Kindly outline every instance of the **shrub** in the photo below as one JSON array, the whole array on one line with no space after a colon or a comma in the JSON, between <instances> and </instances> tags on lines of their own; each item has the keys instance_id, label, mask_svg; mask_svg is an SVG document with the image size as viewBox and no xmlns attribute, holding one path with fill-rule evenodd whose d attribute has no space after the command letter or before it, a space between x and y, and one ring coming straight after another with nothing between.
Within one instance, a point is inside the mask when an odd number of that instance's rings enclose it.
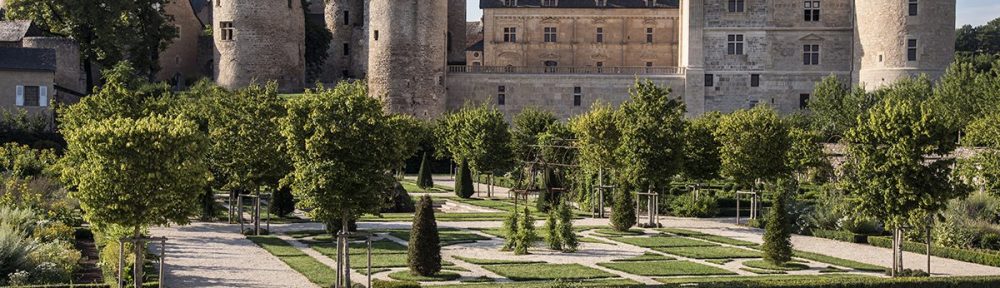
<instances>
[{"instance_id":1,"label":"shrub","mask_svg":"<svg viewBox=\"0 0 1000 288\"><path fill-rule=\"evenodd\" d=\"M422 189L426 190L432 188L434 185L430 164L428 152L424 151L423 154L418 174L417 182L417 186Z\"/></svg>"},{"instance_id":2,"label":"shrub","mask_svg":"<svg viewBox=\"0 0 1000 288\"><path fill-rule=\"evenodd\" d=\"M411 274L422 276L432 276L438 273L441 269L441 254L440 241L434 213L432 200L429 195L424 195L421 199L418 206L410 233L408 253L408 264Z\"/></svg>"},{"instance_id":3,"label":"shrub","mask_svg":"<svg viewBox=\"0 0 1000 288\"><path fill-rule=\"evenodd\" d=\"M557 177L553 169L547 167L544 171L542 181L543 186L536 200L536 207L539 211L548 212L559 203L561 196L557 191L561 186Z\"/></svg>"},{"instance_id":4,"label":"shrub","mask_svg":"<svg viewBox=\"0 0 1000 288\"><path fill-rule=\"evenodd\" d=\"M557 228L559 237L560 238L563 252L575 252L579 245L579 242L575 233L572 222L573 218L572 211L569 204L568 205L564 200L559 207L558 215L559 217L559 223Z\"/></svg>"},{"instance_id":5,"label":"shrub","mask_svg":"<svg viewBox=\"0 0 1000 288\"><path fill-rule=\"evenodd\" d=\"M0 174L8 173L16 177L24 178L42 174L45 169L54 164L57 158L53 150L36 150L26 146L13 143L6 143L0 146Z\"/></svg>"},{"instance_id":6,"label":"shrub","mask_svg":"<svg viewBox=\"0 0 1000 288\"><path fill-rule=\"evenodd\" d=\"M29 256L31 263L38 263L34 271L31 272L33 281L31 282L36 284L65 283L69 282L73 273L76 269L78 263L82 257L81 252L74 249L73 245L68 241L59 241L49 242L39 245Z\"/></svg>"},{"instance_id":7,"label":"shrub","mask_svg":"<svg viewBox=\"0 0 1000 288\"><path fill-rule=\"evenodd\" d=\"M455 190L456 195L462 198L470 198L474 195L475 191L472 180L471 171L469 165L467 161L463 160L460 164L459 171L460 171L456 177L456 181Z\"/></svg>"},{"instance_id":8,"label":"shrub","mask_svg":"<svg viewBox=\"0 0 1000 288\"><path fill-rule=\"evenodd\" d=\"M514 247L514 253L517 255L523 255L528 254L528 249L535 241L537 236L534 229L534 221L532 218L530 210L526 207L525 207L522 214L518 220L518 231Z\"/></svg>"},{"instance_id":9,"label":"shrub","mask_svg":"<svg viewBox=\"0 0 1000 288\"><path fill-rule=\"evenodd\" d=\"M294 197L290 188L286 187L278 188L274 193L272 203L271 203L269 212L274 215L281 217L284 217L293 212L294 212L295 206Z\"/></svg>"},{"instance_id":10,"label":"shrub","mask_svg":"<svg viewBox=\"0 0 1000 288\"><path fill-rule=\"evenodd\" d=\"M4 276L21 270L26 271L31 269L31 263L29 256L37 247L34 241L28 238L22 231L12 227L0 224L0 276ZM0 284L4 284L2 281Z\"/></svg>"},{"instance_id":11,"label":"shrub","mask_svg":"<svg viewBox=\"0 0 1000 288\"><path fill-rule=\"evenodd\" d=\"M768 223L765 228L763 249L764 255L764 259L773 264L778 265L783 265L791 260L792 255L791 232L791 223L787 211L788 199L790 192L788 188L791 187L788 182L780 181L772 187L771 193L773 196L772 205L767 218Z\"/></svg>"},{"instance_id":12,"label":"shrub","mask_svg":"<svg viewBox=\"0 0 1000 288\"><path fill-rule=\"evenodd\" d=\"M36 223L37 217L32 210L23 208L16 208L8 206L0 206L0 226L7 227L20 234L27 235L32 235Z\"/></svg>"},{"instance_id":13,"label":"shrub","mask_svg":"<svg viewBox=\"0 0 1000 288\"><path fill-rule=\"evenodd\" d=\"M549 249L556 250L562 250L562 246L560 236L557 229L558 227L558 223L557 214L555 208L547 214L547 219L545 225L547 233L547 237L545 239L547 245Z\"/></svg>"},{"instance_id":14,"label":"shrub","mask_svg":"<svg viewBox=\"0 0 1000 288\"><path fill-rule=\"evenodd\" d=\"M72 241L74 238L74 234L75 230L62 222L54 221L41 221L35 229L32 236L37 240L41 242L64 241Z\"/></svg>"},{"instance_id":15,"label":"shrub","mask_svg":"<svg viewBox=\"0 0 1000 288\"><path fill-rule=\"evenodd\" d=\"M934 256L996 267L1000 267L1000 256L994 251L983 251L972 249L966 249L932 246L931 253ZM903 244L903 250L905 251L922 254L926 252L926 244L906 241ZM891 237L868 237L868 243L874 246L886 248L892 247Z\"/></svg>"},{"instance_id":16,"label":"shrub","mask_svg":"<svg viewBox=\"0 0 1000 288\"><path fill-rule=\"evenodd\" d=\"M813 229L811 232L814 237L824 238L829 239L853 243L858 243L862 244L867 243L867 235L856 234L848 231L827 230L821 229Z\"/></svg>"},{"instance_id":17,"label":"shrub","mask_svg":"<svg viewBox=\"0 0 1000 288\"><path fill-rule=\"evenodd\" d=\"M410 195L400 183L396 182L392 189L385 205L381 210L382 213L408 213L415 212L416 208Z\"/></svg>"},{"instance_id":18,"label":"shrub","mask_svg":"<svg viewBox=\"0 0 1000 288\"><path fill-rule=\"evenodd\" d=\"M717 199L708 193L702 193L696 198L694 192L682 195L675 198L671 201L671 210L675 216L684 217L698 217L700 218L715 217L719 212Z\"/></svg>"},{"instance_id":19,"label":"shrub","mask_svg":"<svg viewBox=\"0 0 1000 288\"><path fill-rule=\"evenodd\" d=\"M214 196L214 191L211 186L206 186L204 191L199 197L199 204L201 207L201 212L200 219L203 221L212 221L215 217L215 210L216 208Z\"/></svg>"},{"instance_id":20,"label":"shrub","mask_svg":"<svg viewBox=\"0 0 1000 288\"><path fill-rule=\"evenodd\" d=\"M614 197L612 205L612 212L610 221L611 227L618 231L628 231L632 226L636 225L636 213L634 205L635 205L632 193L625 189L616 189L614 192Z\"/></svg>"},{"instance_id":21,"label":"shrub","mask_svg":"<svg viewBox=\"0 0 1000 288\"><path fill-rule=\"evenodd\" d=\"M518 211L514 210L504 219L502 230L503 228L504 241L505 241L501 251L510 251L514 248L517 237L518 227Z\"/></svg>"}]
</instances>

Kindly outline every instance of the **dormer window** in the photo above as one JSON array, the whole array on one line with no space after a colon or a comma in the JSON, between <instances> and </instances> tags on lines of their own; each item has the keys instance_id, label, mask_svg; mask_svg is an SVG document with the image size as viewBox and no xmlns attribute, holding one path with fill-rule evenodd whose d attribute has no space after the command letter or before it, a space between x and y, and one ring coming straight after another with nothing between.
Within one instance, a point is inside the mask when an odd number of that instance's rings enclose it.
<instances>
[{"instance_id":1,"label":"dormer window","mask_svg":"<svg viewBox=\"0 0 1000 288\"><path fill-rule=\"evenodd\" d=\"M607 5L607 0L596 0L596 6L601 7L606 7Z\"/></svg>"},{"instance_id":2,"label":"dormer window","mask_svg":"<svg viewBox=\"0 0 1000 288\"><path fill-rule=\"evenodd\" d=\"M542 2L542 6L549 7L554 7L558 6L558 1L556 0L543 0Z\"/></svg>"},{"instance_id":3,"label":"dormer window","mask_svg":"<svg viewBox=\"0 0 1000 288\"><path fill-rule=\"evenodd\" d=\"M504 6L509 7L513 7L517 5L516 0L504 0Z\"/></svg>"}]
</instances>

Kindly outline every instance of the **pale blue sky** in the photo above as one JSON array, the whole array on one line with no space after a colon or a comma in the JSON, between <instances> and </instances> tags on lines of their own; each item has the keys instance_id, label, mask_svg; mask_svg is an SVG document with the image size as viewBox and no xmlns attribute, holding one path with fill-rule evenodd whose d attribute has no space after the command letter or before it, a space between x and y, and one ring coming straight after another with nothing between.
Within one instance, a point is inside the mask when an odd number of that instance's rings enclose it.
<instances>
[{"instance_id":1,"label":"pale blue sky","mask_svg":"<svg viewBox=\"0 0 1000 288\"><path fill-rule=\"evenodd\" d=\"M984 24L992 19L1000 17L1000 1L996 0L957 0L958 6L956 27L967 24L971 24L976 26ZM479 0L468 0L468 18L471 22L480 20L482 14L479 8ZM871 1L880 1L878 0L868 0Z\"/></svg>"}]
</instances>

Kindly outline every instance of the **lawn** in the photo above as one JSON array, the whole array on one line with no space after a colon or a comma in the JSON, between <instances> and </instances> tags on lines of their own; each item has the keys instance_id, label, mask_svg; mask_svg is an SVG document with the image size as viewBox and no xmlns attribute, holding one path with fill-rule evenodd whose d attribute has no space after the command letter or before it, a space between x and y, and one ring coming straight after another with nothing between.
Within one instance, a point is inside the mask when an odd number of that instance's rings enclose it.
<instances>
[{"instance_id":1,"label":"lawn","mask_svg":"<svg viewBox=\"0 0 1000 288\"><path fill-rule=\"evenodd\" d=\"M663 247L695 247L718 246L720 245L704 241L703 241L680 237L666 236L655 236L651 237L607 237L607 239L628 244L646 248Z\"/></svg>"},{"instance_id":2,"label":"lawn","mask_svg":"<svg viewBox=\"0 0 1000 288\"><path fill-rule=\"evenodd\" d=\"M408 180L399 181L407 192L412 193L448 193L452 192L450 188L438 185L434 185L434 187L426 190L419 187L414 181Z\"/></svg>"},{"instance_id":3,"label":"lawn","mask_svg":"<svg viewBox=\"0 0 1000 288\"><path fill-rule=\"evenodd\" d=\"M717 275L733 275L737 274L724 269L713 267L688 261L654 261L652 262L624 262L602 263L598 264L600 266L636 275L647 276L680 276L689 275L694 276Z\"/></svg>"},{"instance_id":4,"label":"lawn","mask_svg":"<svg viewBox=\"0 0 1000 288\"><path fill-rule=\"evenodd\" d=\"M504 219L509 213L435 213L435 217L437 221L445 222L458 221L499 221ZM357 221L362 222L407 222L413 220L414 214L412 213L382 213L381 217L372 215L364 215Z\"/></svg>"},{"instance_id":5,"label":"lawn","mask_svg":"<svg viewBox=\"0 0 1000 288\"><path fill-rule=\"evenodd\" d=\"M445 246L463 243L470 243L478 241L489 240L489 238L487 237L472 233L460 231L443 231L439 230L439 240L441 246ZM394 237L396 237L405 241L408 241L410 237L410 231L406 230L395 230L388 233Z\"/></svg>"},{"instance_id":6,"label":"lawn","mask_svg":"<svg viewBox=\"0 0 1000 288\"><path fill-rule=\"evenodd\" d=\"M329 287L334 284L336 272L328 266L309 256L289 243L273 236L251 236L247 238L267 251L277 257L293 269L303 275L310 281L322 287Z\"/></svg>"},{"instance_id":7,"label":"lawn","mask_svg":"<svg viewBox=\"0 0 1000 288\"><path fill-rule=\"evenodd\" d=\"M407 253L407 247L401 244L388 240L382 239L384 240L372 241L372 254L403 254ZM334 243L326 242L322 242L302 241L308 244L314 249L325 255L336 255L336 246ZM367 245L364 243L351 243L349 253L352 254L367 254Z\"/></svg>"},{"instance_id":8,"label":"lawn","mask_svg":"<svg viewBox=\"0 0 1000 288\"><path fill-rule=\"evenodd\" d=\"M874 272L884 272L887 268L875 265L829 256L816 253L795 250L793 254L796 257L815 261L852 269L861 271Z\"/></svg>"},{"instance_id":9,"label":"lawn","mask_svg":"<svg viewBox=\"0 0 1000 288\"><path fill-rule=\"evenodd\" d=\"M656 230L663 232L679 236L694 238L729 245L749 247L757 247L759 244L751 242L734 239L727 237L707 234L695 231L672 228L664 228Z\"/></svg>"},{"instance_id":10,"label":"lawn","mask_svg":"<svg viewBox=\"0 0 1000 288\"><path fill-rule=\"evenodd\" d=\"M607 272L577 264L510 264L508 265L493 265L481 266L485 269L515 281L563 280L577 280L615 277L615 275Z\"/></svg>"},{"instance_id":11,"label":"lawn","mask_svg":"<svg viewBox=\"0 0 1000 288\"><path fill-rule=\"evenodd\" d=\"M439 272L433 276L425 276L413 275L407 270L390 273L388 276L389 277L396 280L407 281L427 282L440 281L448 281L457 279L461 277L458 273L443 271Z\"/></svg>"},{"instance_id":12,"label":"lawn","mask_svg":"<svg viewBox=\"0 0 1000 288\"><path fill-rule=\"evenodd\" d=\"M631 229L627 231L618 231L613 229L607 228L602 229L597 229L593 232L606 236L631 236L644 235L643 230L639 229Z\"/></svg>"},{"instance_id":13,"label":"lawn","mask_svg":"<svg viewBox=\"0 0 1000 288\"><path fill-rule=\"evenodd\" d=\"M629 258L611 260L614 262L631 262L652 261L676 260L675 258L659 254L649 252L645 252L644 254L637 256Z\"/></svg>"},{"instance_id":14,"label":"lawn","mask_svg":"<svg viewBox=\"0 0 1000 288\"><path fill-rule=\"evenodd\" d=\"M457 259L471 264L482 265L491 265L514 264L529 264L546 263L542 261L518 260L509 260L487 259L474 258L458 256L452 256Z\"/></svg>"},{"instance_id":15,"label":"lawn","mask_svg":"<svg viewBox=\"0 0 1000 288\"><path fill-rule=\"evenodd\" d=\"M721 259L744 258L761 258L763 254L759 251L749 250L740 248L730 247L664 247L662 248L654 248L654 250L674 255L697 259Z\"/></svg>"},{"instance_id":16,"label":"lawn","mask_svg":"<svg viewBox=\"0 0 1000 288\"><path fill-rule=\"evenodd\" d=\"M764 260L750 260L742 263L745 266L749 268L769 270L780 271L799 271L809 269L809 266L802 263L792 262L784 264L779 266Z\"/></svg>"},{"instance_id":17,"label":"lawn","mask_svg":"<svg viewBox=\"0 0 1000 288\"><path fill-rule=\"evenodd\" d=\"M642 284L628 279L627 279L616 278L612 279L602 279L575 281L538 281L526 282L504 283L461 284L453 284L449 285L433 286L435 288L543 288L562 287L566 288L575 287L599 287L603 288L614 287L635 287Z\"/></svg>"}]
</instances>

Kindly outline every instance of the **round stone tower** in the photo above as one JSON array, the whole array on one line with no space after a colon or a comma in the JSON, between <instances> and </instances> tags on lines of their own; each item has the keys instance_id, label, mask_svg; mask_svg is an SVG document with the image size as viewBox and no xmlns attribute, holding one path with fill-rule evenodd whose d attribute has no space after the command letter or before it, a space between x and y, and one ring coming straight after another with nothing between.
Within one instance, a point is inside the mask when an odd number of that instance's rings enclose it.
<instances>
[{"instance_id":1,"label":"round stone tower","mask_svg":"<svg viewBox=\"0 0 1000 288\"><path fill-rule=\"evenodd\" d=\"M368 72L369 94L384 100L390 112L411 115L421 118L432 118L444 113L446 104L445 73L447 58L448 0L371 0L369 6L370 12Z\"/></svg>"},{"instance_id":2,"label":"round stone tower","mask_svg":"<svg viewBox=\"0 0 1000 288\"><path fill-rule=\"evenodd\" d=\"M364 78L364 73L363 67L367 64L367 52L365 43L368 37L364 32L364 16L365 0L327 0L324 10L325 23L327 28L332 34L331 42L321 81L328 83L334 83L340 80Z\"/></svg>"},{"instance_id":3,"label":"round stone tower","mask_svg":"<svg viewBox=\"0 0 1000 288\"><path fill-rule=\"evenodd\" d=\"M295 92L303 89L305 78L304 37L304 14L299 0L276 1L272 0L215 0L213 12L213 36L215 45L214 78L219 85L228 89L242 88L254 82L263 83L276 80L282 92Z\"/></svg>"},{"instance_id":4,"label":"round stone tower","mask_svg":"<svg viewBox=\"0 0 1000 288\"><path fill-rule=\"evenodd\" d=\"M956 0L854 0L854 5L856 28L854 82L863 85L870 90L894 83L898 79L926 74L933 79L940 77L952 61L955 51L955 40Z\"/></svg>"}]
</instances>

